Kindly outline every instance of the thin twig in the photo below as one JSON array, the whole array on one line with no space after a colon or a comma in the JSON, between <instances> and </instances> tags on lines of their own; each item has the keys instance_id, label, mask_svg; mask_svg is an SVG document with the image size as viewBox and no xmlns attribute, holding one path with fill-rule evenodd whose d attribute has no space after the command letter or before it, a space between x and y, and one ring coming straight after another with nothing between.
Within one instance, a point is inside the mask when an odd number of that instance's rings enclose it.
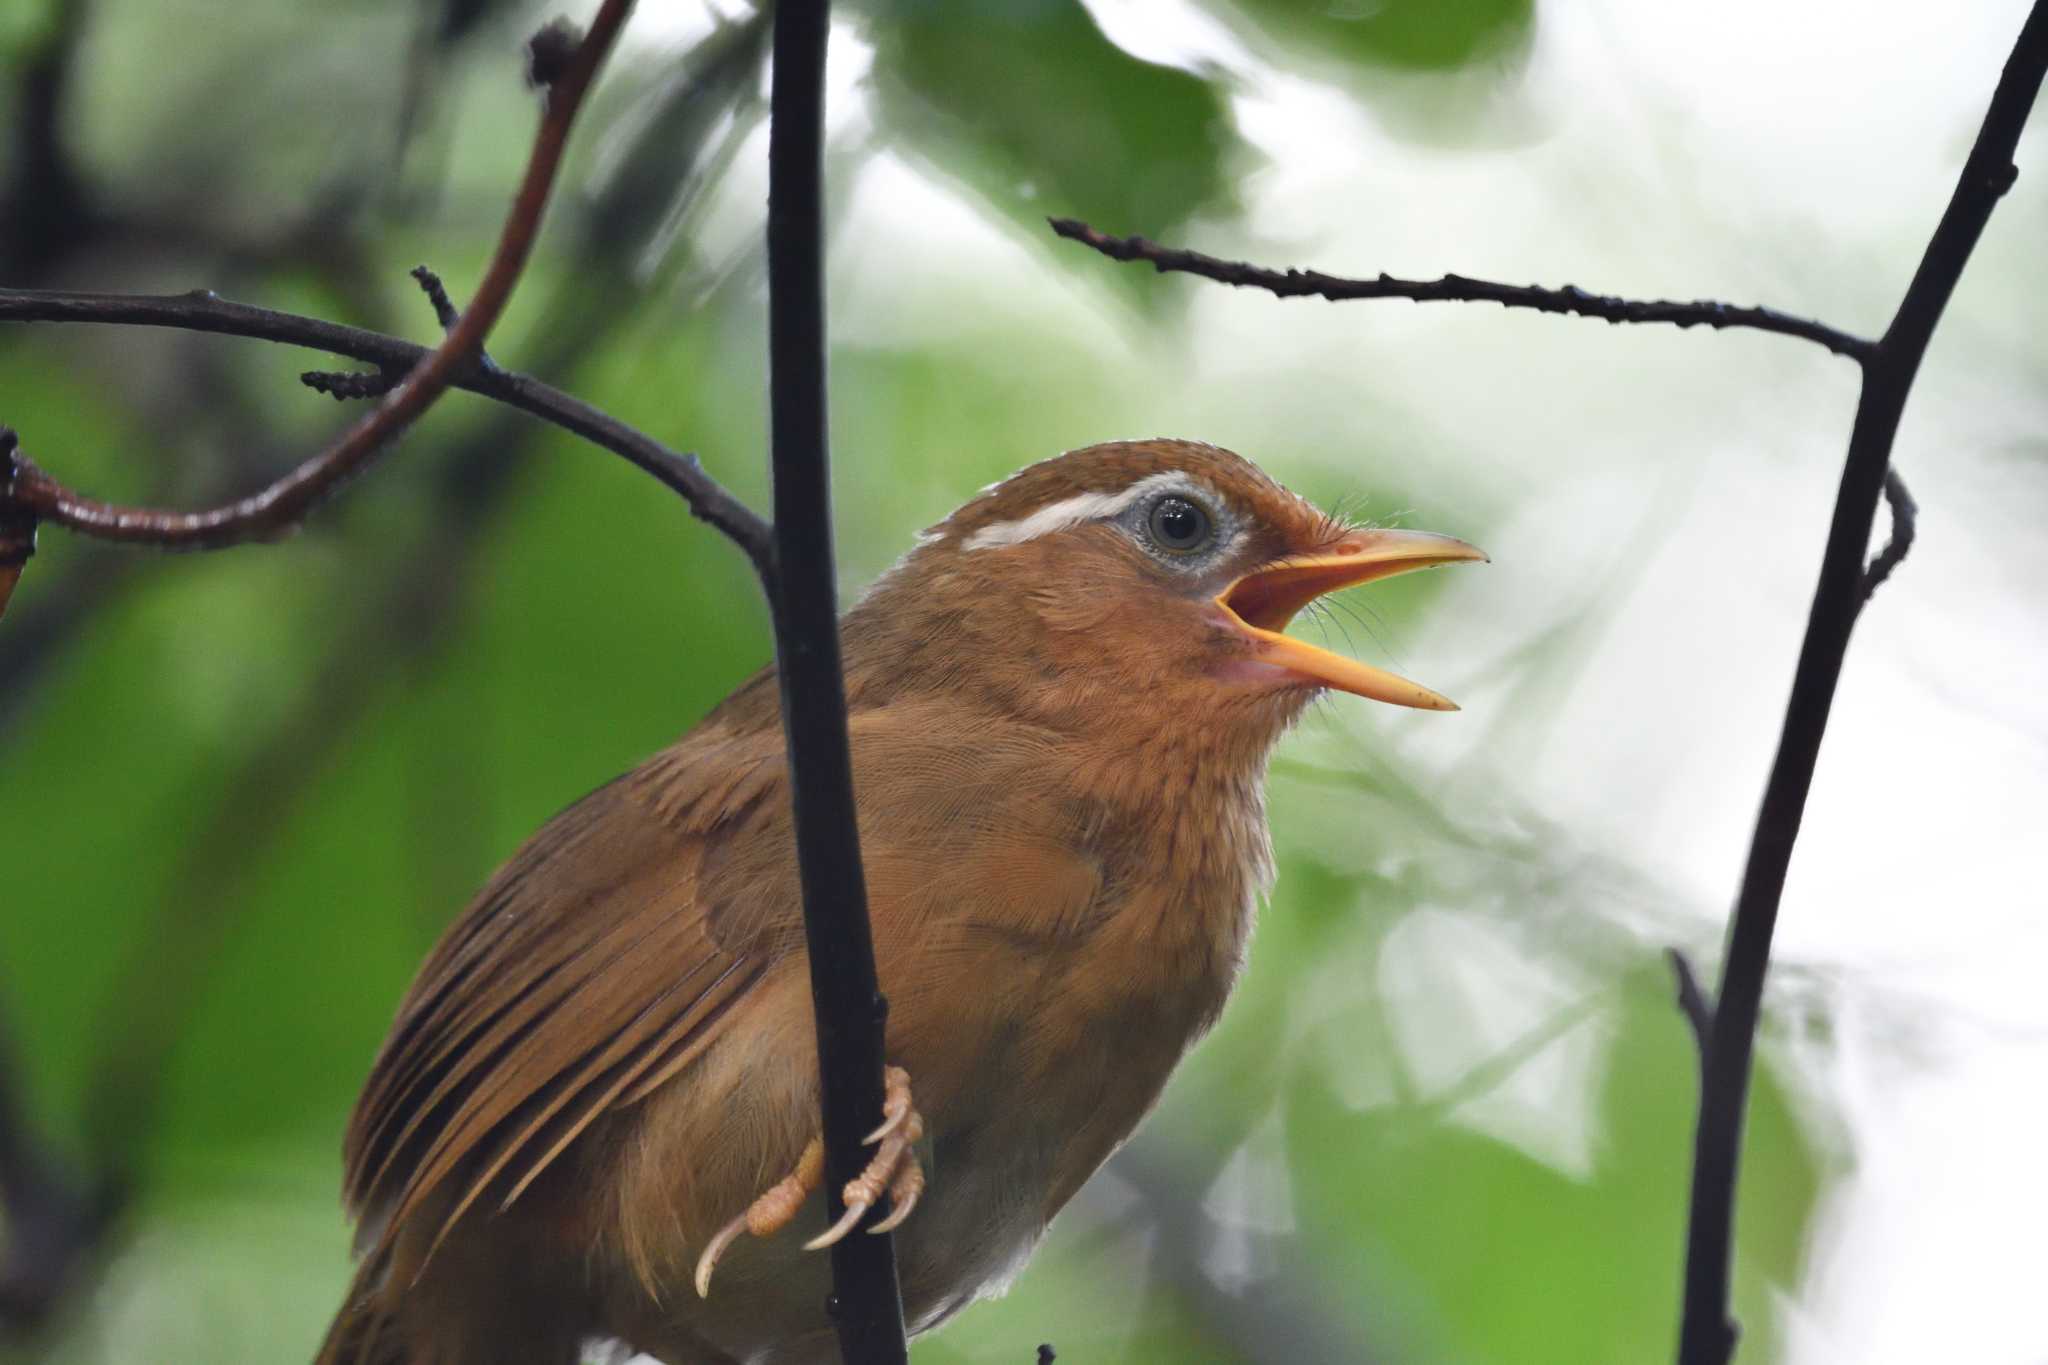
<instances>
[{"instance_id":1,"label":"thin twig","mask_svg":"<svg viewBox=\"0 0 2048 1365\"><path fill-rule=\"evenodd\" d=\"M414 267L409 273L425 294L445 335L454 330L460 321L461 314L454 304L440 276L428 266L423 264ZM486 349L479 347L476 356L476 365L487 373L499 368Z\"/></svg>"},{"instance_id":2,"label":"thin twig","mask_svg":"<svg viewBox=\"0 0 2048 1365\"><path fill-rule=\"evenodd\" d=\"M359 400L382 396L403 381L406 371L393 367L382 367L367 373L344 371L307 371L300 375L301 382L314 390L339 400ZM418 265L409 273L425 294L445 335L457 325L460 315L438 274L425 265ZM500 373L500 368L486 350L479 350L476 367L487 373Z\"/></svg>"},{"instance_id":3,"label":"thin twig","mask_svg":"<svg viewBox=\"0 0 2048 1365\"><path fill-rule=\"evenodd\" d=\"M1890 511L1891 527L1887 542L1865 569L1861 587L1861 599L1866 603L1909 553L1916 535L1918 506L1894 466L1887 466L1883 489L1884 498Z\"/></svg>"},{"instance_id":4,"label":"thin twig","mask_svg":"<svg viewBox=\"0 0 2048 1365\"><path fill-rule=\"evenodd\" d=\"M438 274L423 264L414 267L410 274L425 294L444 333L452 331L459 321L460 315Z\"/></svg>"},{"instance_id":5,"label":"thin twig","mask_svg":"<svg viewBox=\"0 0 2048 1365\"><path fill-rule=\"evenodd\" d=\"M1702 1067L1710 1045L1713 1031L1714 1010L1702 987L1690 958L1681 948L1673 947L1666 950L1674 977L1676 1004L1690 1026Z\"/></svg>"},{"instance_id":6,"label":"thin twig","mask_svg":"<svg viewBox=\"0 0 2048 1365\"><path fill-rule=\"evenodd\" d=\"M844 1211L840 1192L868 1163L863 1137L881 1111L886 1003L878 985L857 829L834 570L828 451L822 181L823 89L830 7L826 0L784 0L775 8L769 152L768 238L771 455L774 491L775 572L769 581L819 1059L828 1213L836 1223ZM844 1365L906 1365L908 1352L891 1236L855 1233L831 1247L834 1289L830 1307Z\"/></svg>"},{"instance_id":7,"label":"thin twig","mask_svg":"<svg viewBox=\"0 0 2048 1365\"><path fill-rule=\"evenodd\" d=\"M1313 296L1332 301L1401 298L1417 301L1494 302L1506 307L1590 317L1616 324L1669 324L1679 327L1742 328L1795 337L1821 345L1833 353L1861 360L1868 356L1876 343L1815 321L1791 316L1766 307L1747 307L1712 301L1633 300L1592 293L1571 285L1554 288L1512 285L1449 274L1434 280L1409 280L1382 274L1372 279L1349 278L1300 269L1279 270L1225 260L1191 250L1164 246L1139 236L1121 237L1103 233L1076 219L1052 218L1047 221L1057 235L1082 243L1115 260L1148 262L1161 272L1191 273L1228 285L1261 289L1283 298Z\"/></svg>"},{"instance_id":8,"label":"thin twig","mask_svg":"<svg viewBox=\"0 0 2048 1365\"><path fill-rule=\"evenodd\" d=\"M277 536L296 528L309 512L370 460L474 365L485 338L503 310L532 250L575 115L632 6L632 0L604 0L588 33L545 90L543 114L527 167L490 263L467 312L437 346L370 413L330 445L263 490L224 505L188 513L112 504L83 496L48 476L24 456L17 456L13 476L0 494L46 521L100 538L172 548L214 548Z\"/></svg>"},{"instance_id":9,"label":"thin twig","mask_svg":"<svg viewBox=\"0 0 2048 1365\"><path fill-rule=\"evenodd\" d=\"M219 334L291 344L351 358L383 369L410 372L432 353L426 347L381 333L226 300L208 291L162 296L0 289L0 321L140 325ZM453 386L512 406L580 436L628 460L684 498L694 514L735 541L758 566L768 563L771 537L766 522L706 474L694 455L677 452L596 408L529 376L502 370L487 373L474 369L453 379Z\"/></svg>"},{"instance_id":10,"label":"thin twig","mask_svg":"<svg viewBox=\"0 0 2048 1365\"><path fill-rule=\"evenodd\" d=\"M367 372L314 370L302 372L299 379L308 388L341 401L360 400L381 397L403 380L403 372L392 370L376 370Z\"/></svg>"},{"instance_id":11,"label":"thin twig","mask_svg":"<svg viewBox=\"0 0 2048 1365\"><path fill-rule=\"evenodd\" d=\"M1754 1042L1773 934L1788 868L1853 625L1868 592L1864 558L1903 408L1936 324L1995 206L2017 175L2012 158L2048 65L2048 0L2036 0L2002 73L1990 106L1946 209L1886 334L1864 360L1864 378L1819 577L1781 733L1744 870L1717 996L1712 1042L1703 1067L1689 1217L1684 1306L1678 1353L1679 1365L1726 1365L1739 1331L1729 1312L1736 1183Z\"/></svg>"}]
</instances>

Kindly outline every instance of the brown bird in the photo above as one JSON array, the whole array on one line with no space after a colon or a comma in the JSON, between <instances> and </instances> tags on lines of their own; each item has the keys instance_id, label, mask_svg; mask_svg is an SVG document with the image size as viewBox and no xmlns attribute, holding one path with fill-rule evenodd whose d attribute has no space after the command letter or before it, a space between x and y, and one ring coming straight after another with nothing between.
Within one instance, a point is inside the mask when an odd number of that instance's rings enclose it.
<instances>
[{"instance_id":1,"label":"brown bird","mask_svg":"<svg viewBox=\"0 0 2048 1365\"><path fill-rule=\"evenodd\" d=\"M1243 965L1254 909L1273 874L1262 790L1269 749L1321 689L1411 706L1455 710L1431 690L1280 634L1297 610L1328 591L1424 567L1485 557L1463 541L1425 533L1354 527L1321 512L1233 453L1188 441L1100 444L1025 468L932 527L841 622L860 827L880 977L890 998L888 1095L872 1166L846 1192L851 1223L889 1194L907 1319L920 1332L1012 1281L1058 1212L1149 1111L1183 1053L1215 1022ZM347 1202L359 1219L360 1270L320 1357L328 1365L573 1365L584 1340L610 1337L671 1365L832 1360L826 1258L805 1253L850 1229L824 1229L815 1044L775 678L763 670L678 743L554 817L500 870L448 931L413 982L353 1115L345 1145Z\"/></svg>"}]
</instances>

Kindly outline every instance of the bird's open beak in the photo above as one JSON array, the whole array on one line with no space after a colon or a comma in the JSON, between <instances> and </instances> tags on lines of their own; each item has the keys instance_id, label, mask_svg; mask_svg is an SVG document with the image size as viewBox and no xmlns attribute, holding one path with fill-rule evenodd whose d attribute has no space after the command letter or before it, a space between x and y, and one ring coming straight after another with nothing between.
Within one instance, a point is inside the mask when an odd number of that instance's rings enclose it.
<instances>
[{"instance_id":1,"label":"bird's open beak","mask_svg":"<svg viewBox=\"0 0 2048 1365\"><path fill-rule=\"evenodd\" d=\"M1255 662L1314 683L1375 700L1424 709L1455 712L1457 706L1439 694L1389 672L1341 656L1281 633L1296 613L1312 601L1332 591L1423 568L1452 563L1487 560L1485 553L1457 538L1425 532L1397 530L1369 530L1352 533L1319 555L1289 559L1250 573L1232 584L1215 601L1255 643Z\"/></svg>"}]
</instances>

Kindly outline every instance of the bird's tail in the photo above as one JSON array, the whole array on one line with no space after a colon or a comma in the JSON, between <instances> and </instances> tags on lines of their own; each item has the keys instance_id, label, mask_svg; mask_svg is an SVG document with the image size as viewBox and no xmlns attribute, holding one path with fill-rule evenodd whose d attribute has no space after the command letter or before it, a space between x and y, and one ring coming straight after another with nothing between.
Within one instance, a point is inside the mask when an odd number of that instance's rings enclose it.
<instances>
[{"instance_id":1,"label":"bird's tail","mask_svg":"<svg viewBox=\"0 0 2048 1365\"><path fill-rule=\"evenodd\" d=\"M362 1258L347 1294L330 1327L313 1365L412 1365L399 1326L384 1303L380 1287L387 1273L388 1254L375 1252Z\"/></svg>"}]
</instances>

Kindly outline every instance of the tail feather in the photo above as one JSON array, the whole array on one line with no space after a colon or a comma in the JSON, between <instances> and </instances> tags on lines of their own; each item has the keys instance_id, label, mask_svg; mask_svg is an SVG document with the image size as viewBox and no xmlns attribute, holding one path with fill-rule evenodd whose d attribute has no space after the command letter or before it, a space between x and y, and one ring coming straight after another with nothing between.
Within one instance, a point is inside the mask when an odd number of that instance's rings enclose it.
<instances>
[{"instance_id":1,"label":"tail feather","mask_svg":"<svg viewBox=\"0 0 2048 1365\"><path fill-rule=\"evenodd\" d=\"M399 1327L381 1301L380 1287L385 1280L387 1255L373 1252L360 1261L348 1292L315 1359L315 1365L412 1365Z\"/></svg>"},{"instance_id":2,"label":"tail feather","mask_svg":"<svg viewBox=\"0 0 2048 1365\"><path fill-rule=\"evenodd\" d=\"M416 1237L378 1246L363 1256L314 1365L574 1365L581 1357L580 1342L593 1325L586 1304L572 1291L565 1296L561 1287L574 1281L557 1266L537 1271L499 1229L495 1236L461 1242L437 1260L424 1280L417 1277Z\"/></svg>"}]
</instances>

